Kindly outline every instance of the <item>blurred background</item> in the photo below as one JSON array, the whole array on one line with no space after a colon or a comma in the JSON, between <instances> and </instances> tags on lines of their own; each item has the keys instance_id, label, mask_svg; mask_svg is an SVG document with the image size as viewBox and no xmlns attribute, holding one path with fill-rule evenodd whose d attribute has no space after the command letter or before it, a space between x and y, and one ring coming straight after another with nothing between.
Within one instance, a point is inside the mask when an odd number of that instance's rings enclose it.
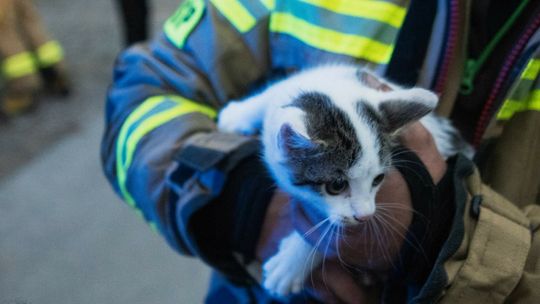
<instances>
[{"instance_id":1,"label":"blurred background","mask_svg":"<svg viewBox=\"0 0 540 304\"><path fill-rule=\"evenodd\" d=\"M29 84L28 94L17 92L11 95L10 81L0 78L0 94L3 98L3 112L0 118L0 304L33 303L202 303L210 271L198 261L178 255L127 206L115 195L102 174L99 158L100 137L103 130L104 95L111 78L113 62L117 54L123 49L127 39L120 12L119 0L84 1L80 0L32 0L49 35L63 47L63 61L56 65L53 43L43 52L44 63L34 77L42 79L39 91ZM149 0L150 36L159 31L164 21L178 6L179 0ZM9 12L9 8L0 8L0 24ZM24 72L24 64L13 66L13 72ZM8 34L1 34L0 43L6 43ZM0 0L0 3L20 1ZM7 101L5 96L15 96Z\"/></svg>"}]
</instances>

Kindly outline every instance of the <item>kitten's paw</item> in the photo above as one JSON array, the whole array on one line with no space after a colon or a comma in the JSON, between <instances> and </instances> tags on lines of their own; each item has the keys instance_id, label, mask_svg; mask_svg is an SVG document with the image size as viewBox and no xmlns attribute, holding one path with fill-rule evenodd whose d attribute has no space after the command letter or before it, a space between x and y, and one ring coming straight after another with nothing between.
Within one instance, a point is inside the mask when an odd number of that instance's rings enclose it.
<instances>
[{"instance_id":1,"label":"kitten's paw","mask_svg":"<svg viewBox=\"0 0 540 304\"><path fill-rule=\"evenodd\" d=\"M305 261L295 261L294 254L293 256L280 252L274 256L263 265L263 270L264 276L263 287L273 295L281 298L301 291L303 287L305 279Z\"/></svg>"},{"instance_id":2,"label":"kitten's paw","mask_svg":"<svg viewBox=\"0 0 540 304\"><path fill-rule=\"evenodd\" d=\"M297 293L302 290L306 276L310 273L314 267L318 266L322 258L320 254L312 250L314 248L304 240L302 236L295 232L290 235L281 241L279 249L277 253L263 265L263 271L264 279L263 284L264 288L274 295L280 297L284 297L292 293Z\"/></svg>"},{"instance_id":3,"label":"kitten's paw","mask_svg":"<svg viewBox=\"0 0 540 304\"><path fill-rule=\"evenodd\" d=\"M247 103L243 102L230 102L226 107L221 110L218 117L218 128L222 131L231 133L235 133L245 135L253 135L257 133L260 128L260 122L256 116L251 109Z\"/></svg>"}]
</instances>

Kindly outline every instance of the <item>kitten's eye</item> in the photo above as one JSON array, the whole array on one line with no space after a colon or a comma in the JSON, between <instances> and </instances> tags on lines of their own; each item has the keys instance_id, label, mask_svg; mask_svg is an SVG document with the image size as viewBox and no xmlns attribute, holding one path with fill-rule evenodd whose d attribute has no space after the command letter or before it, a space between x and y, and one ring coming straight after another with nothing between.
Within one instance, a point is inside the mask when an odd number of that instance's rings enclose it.
<instances>
[{"instance_id":1,"label":"kitten's eye","mask_svg":"<svg viewBox=\"0 0 540 304\"><path fill-rule=\"evenodd\" d=\"M376 187L377 186L382 182L384 178L384 174L381 174L377 175L374 179L372 183L372 187Z\"/></svg>"},{"instance_id":2,"label":"kitten's eye","mask_svg":"<svg viewBox=\"0 0 540 304\"><path fill-rule=\"evenodd\" d=\"M349 181L340 179L329 183L325 184L325 190L328 194L333 195L337 195L345 191L348 187L348 182Z\"/></svg>"}]
</instances>

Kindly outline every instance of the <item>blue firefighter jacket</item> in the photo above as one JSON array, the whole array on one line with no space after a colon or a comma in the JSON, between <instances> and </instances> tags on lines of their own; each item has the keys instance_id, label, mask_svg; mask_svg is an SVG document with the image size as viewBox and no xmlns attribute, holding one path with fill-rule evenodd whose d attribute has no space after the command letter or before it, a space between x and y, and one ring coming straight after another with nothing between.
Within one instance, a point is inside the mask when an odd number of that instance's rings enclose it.
<instances>
[{"instance_id":1,"label":"blue firefighter jacket","mask_svg":"<svg viewBox=\"0 0 540 304\"><path fill-rule=\"evenodd\" d=\"M271 300L243 270L245 261L231 255L217 256L204 244L212 241L200 236L192 224L193 215L209 202L217 205L229 172L244 159L257 153L258 145L253 139L238 135L222 134L216 130L215 120L218 110L229 101L242 98L277 75L283 75L316 64L347 61L370 67L379 74L406 85L416 85L432 89L443 96L441 109L451 109L456 91L455 74L463 67L455 62L465 36L461 30L467 15L465 1L452 0L422 1L394 0L355 1L295 0L186 0L166 22L160 35L148 44L137 45L122 53L115 64L113 83L107 95L105 132L102 143L102 157L105 173L115 191L131 207L179 253L199 257L218 270L213 279L208 302L263 303ZM540 52L538 48L539 36L534 29L517 52L518 61L512 68L512 72L505 80L508 84L492 108L488 121L499 113L500 119L510 119L515 112L540 109L536 79L539 72ZM519 86L519 91L511 89Z\"/></svg>"}]
</instances>

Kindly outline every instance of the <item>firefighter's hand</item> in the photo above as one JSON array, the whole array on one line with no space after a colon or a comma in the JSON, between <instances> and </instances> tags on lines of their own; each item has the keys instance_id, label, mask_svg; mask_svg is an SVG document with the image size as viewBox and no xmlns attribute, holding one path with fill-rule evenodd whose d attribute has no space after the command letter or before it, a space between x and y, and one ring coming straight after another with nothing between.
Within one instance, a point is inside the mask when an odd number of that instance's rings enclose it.
<instances>
[{"instance_id":1,"label":"firefighter's hand","mask_svg":"<svg viewBox=\"0 0 540 304\"><path fill-rule=\"evenodd\" d=\"M339 257L335 254L329 254L322 273L321 268L315 270L312 276L308 276L306 283L312 286L319 298L325 303L363 303L365 296L363 289L342 265L346 264L350 267L379 272L383 272L391 266L403 243L406 231L412 219L412 205L408 188L402 176L396 171L392 171L386 177L377 195L377 212L380 218L379 223L386 222L377 226L372 225L364 229L346 229L340 232L342 236L339 246ZM277 250L280 241L292 231L292 213L288 203L288 196L278 191L273 198L268 209L257 248L257 256L262 261L268 260ZM406 147L415 152L425 164L435 183L441 179L446 170L446 163L437 150L430 134L421 124L417 123L410 126L402 132L401 141ZM308 221L306 217L302 217L302 212L294 212L295 216L296 228L303 234L316 224ZM312 233L310 241L317 239L316 233Z\"/></svg>"}]
</instances>

